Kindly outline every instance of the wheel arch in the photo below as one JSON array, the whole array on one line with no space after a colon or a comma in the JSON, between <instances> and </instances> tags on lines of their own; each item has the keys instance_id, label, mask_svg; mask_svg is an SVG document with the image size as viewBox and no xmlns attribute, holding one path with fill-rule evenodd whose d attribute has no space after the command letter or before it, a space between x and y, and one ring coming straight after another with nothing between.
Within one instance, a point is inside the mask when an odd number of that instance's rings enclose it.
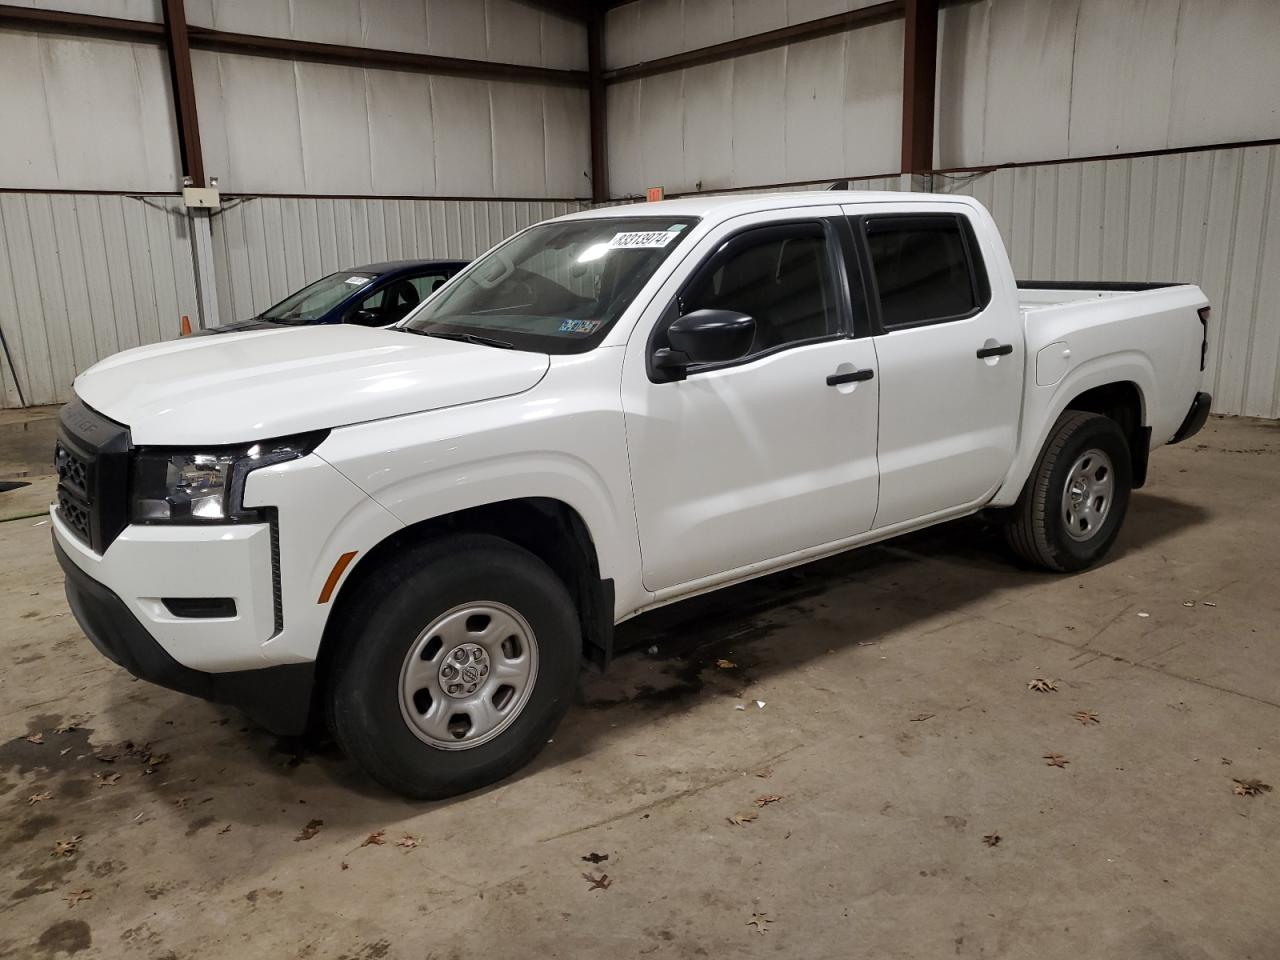
<instances>
[{"instance_id":1,"label":"wheel arch","mask_svg":"<svg viewBox=\"0 0 1280 960\"><path fill-rule=\"evenodd\" d=\"M361 556L341 584L326 622L317 656L317 691L324 688L340 633L347 622L346 614L364 584L390 559L408 548L455 533L484 533L496 536L529 551L543 561L565 585L576 606L582 630L584 658L603 667L613 655L614 587L612 579L602 578L596 544L582 515L567 502L547 497L525 497L484 504L425 519L392 532Z\"/></svg>"}]
</instances>

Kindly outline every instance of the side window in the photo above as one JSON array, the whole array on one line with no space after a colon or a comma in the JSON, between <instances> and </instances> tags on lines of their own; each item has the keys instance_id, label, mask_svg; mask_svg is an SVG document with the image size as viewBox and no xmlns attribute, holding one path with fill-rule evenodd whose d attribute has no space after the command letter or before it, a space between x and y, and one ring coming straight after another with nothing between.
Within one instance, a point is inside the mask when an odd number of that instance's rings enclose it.
<instances>
[{"instance_id":1,"label":"side window","mask_svg":"<svg viewBox=\"0 0 1280 960\"><path fill-rule=\"evenodd\" d=\"M680 295L680 314L711 308L731 310L752 316L757 324L751 355L787 344L835 335L840 329L839 311L832 279L831 243L821 223L804 223L762 228L735 237L695 277Z\"/></svg>"},{"instance_id":2,"label":"side window","mask_svg":"<svg viewBox=\"0 0 1280 960\"><path fill-rule=\"evenodd\" d=\"M872 267L882 323L887 330L960 319L970 316L989 302L989 293L971 229L954 214L869 217L864 221L865 238Z\"/></svg>"},{"instance_id":3,"label":"side window","mask_svg":"<svg viewBox=\"0 0 1280 960\"><path fill-rule=\"evenodd\" d=\"M412 277L409 281L415 289L420 301L425 299L443 284L449 278L446 273L441 272Z\"/></svg>"},{"instance_id":4,"label":"side window","mask_svg":"<svg viewBox=\"0 0 1280 960\"><path fill-rule=\"evenodd\" d=\"M365 326L377 326L387 322L382 319L385 297L388 288L384 287L358 301L355 306L349 309L345 317L345 322Z\"/></svg>"}]
</instances>

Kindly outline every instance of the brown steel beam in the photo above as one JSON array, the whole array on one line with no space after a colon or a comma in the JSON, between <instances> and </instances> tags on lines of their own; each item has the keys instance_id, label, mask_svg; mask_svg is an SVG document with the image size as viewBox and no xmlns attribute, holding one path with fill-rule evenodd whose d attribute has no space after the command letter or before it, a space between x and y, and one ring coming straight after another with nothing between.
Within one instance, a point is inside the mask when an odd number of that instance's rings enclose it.
<instances>
[{"instance_id":1,"label":"brown steel beam","mask_svg":"<svg viewBox=\"0 0 1280 960\"><path fill-rule=\"evenodd\" d=\"M591 164L592 198L595 203L607 202L609 197L607 142L607 97L603 74L605 33L603 13L597 13L587 22L589 124Z\"/></svg>"},{"instance_id":2,"label":"brown steel beam","mask_svg":"<svg viewBox=\"0 0 1280 960\"><path fill-rule=\"evenodd\" d=\"M926 173L933 168L935 96L937 47L938 0L906 0L905 9L903 95L902 106L902 173Z\"/></svg>"},{"instance_id":3,"label":"brown steel beam","mask_svg":"<svg viewBox=\"0 0 1280 960\"><path fill-rule=\"evenodd\" d=\"M164 42L166 30L162 24L151 22L0 4L0 27L21 29L50 33L97 36L115 39L151 42Z\"/></svg>"},{"instance_id":4,"label":"brown steel beam","mask_svg":"<svg viewBox=\"0 0 1280 960\"><path fill-rule=\"evenodd\" d=\"M205 186L205 175L198 122L196 101L184 7L184 0L163 0L163 12L170 77L175 111L180 158L184 175L190 177L195 187Z\"/></svg>"},{"instance_id":5,"label":"brown steel beam","mask_svg":"<svg viewBox=\"0 0 1280 960\"><path fill-rule=\"evenodd\" d=\"M738 57L897 19L903 16L904 0L885 0L871 6L781 28L752 36L744 37L666 57L606 71L603 79L611 84L665 73Z\"/></svg>"},{"instance_id":6,"label":"brown steel beam","mask_svg":"<svg viewBox=\"0 0 1280 960\"><path fill-rule=\"evenodd\" d=\"M483 79L583 87L587 85L587 72L578 70L567 70L377 49L235 33L194 27L189 30L190 47L205 50L376 69L383 69Z\"/></svg>"}]
</instances>

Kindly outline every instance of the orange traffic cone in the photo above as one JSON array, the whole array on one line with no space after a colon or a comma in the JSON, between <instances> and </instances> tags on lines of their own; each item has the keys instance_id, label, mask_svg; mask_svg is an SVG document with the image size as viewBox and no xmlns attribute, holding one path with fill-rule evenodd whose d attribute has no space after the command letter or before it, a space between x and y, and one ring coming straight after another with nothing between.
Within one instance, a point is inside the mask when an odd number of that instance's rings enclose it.
<instances>
[{"instance_id":1,"label":"orange traffic cone","mask_svg":"<svg viewBox=\"0 0 1280 960\"><path fill-rule=\"evenodd\" d=\"M180 335L185 337L192 333L190 321L188 315L181 315L181 331Z\"/></svg>"}]
</instances>

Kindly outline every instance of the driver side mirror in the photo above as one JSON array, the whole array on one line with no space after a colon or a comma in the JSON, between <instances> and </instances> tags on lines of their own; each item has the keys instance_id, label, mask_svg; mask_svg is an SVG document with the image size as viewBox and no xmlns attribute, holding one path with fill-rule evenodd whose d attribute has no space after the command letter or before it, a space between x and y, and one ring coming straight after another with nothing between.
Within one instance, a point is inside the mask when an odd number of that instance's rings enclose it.
<instances>
[{"instance_id":1,"label":"driver side mirror","mask_svg":"<svg viewBox=\"0 0 1280 960\"><path fill-rule=\"evenodd\" d=\"M357 309L348 314L346 321L348 324L367 326L378 326L382 325L386 322L379 311L374 309Z\"/></svg>"},{"instance_id":2,"label":"driver side mirror","mask_svg":"<svg viewBox=\"0 0 1280 960\"><path fill-rule=\"evenodd\" d=\"M677 318L665 331L670 347L657 350L653 358L653 366L672 380L684 379L686 367L692 364L723 362L740 358L750 350L755 334L755 321L751 316L733 311L717 309L700 309Z\"/></svg>"}]
</instances>

